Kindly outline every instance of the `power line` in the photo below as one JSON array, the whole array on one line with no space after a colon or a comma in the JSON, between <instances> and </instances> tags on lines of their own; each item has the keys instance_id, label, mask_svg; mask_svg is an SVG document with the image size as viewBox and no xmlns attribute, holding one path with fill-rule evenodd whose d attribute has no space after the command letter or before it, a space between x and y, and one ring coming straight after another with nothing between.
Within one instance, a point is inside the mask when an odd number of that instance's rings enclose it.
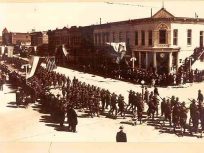
<instances>
[{"instance_id":1,"label":"power line","mask_svg":"<svg viewBox=\"0 0 204 153\"><path fill-rule=\"evenodd\" d=\"M130 6L143 7L155 8L159 8L160 7L153 6L149 6L136 4L123 3L113 2L105 2L105 3L113 5L115 4L118 5L125 5Z\"/></svg>"}]
</instances>

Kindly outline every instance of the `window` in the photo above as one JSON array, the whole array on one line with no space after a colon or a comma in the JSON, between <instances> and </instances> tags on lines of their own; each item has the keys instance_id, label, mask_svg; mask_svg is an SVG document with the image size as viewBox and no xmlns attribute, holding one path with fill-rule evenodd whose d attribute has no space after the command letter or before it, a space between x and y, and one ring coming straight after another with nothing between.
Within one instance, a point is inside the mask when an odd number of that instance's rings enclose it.
<instances>
[{"instance_id":1,"label":"window","mask_svg":"<svg viewBox=\"0 0 204 153\"><path fill-rule=\"evenodd\" d=\"M101 34L98 34L98 41L100 45L101 43Z\"/></svg>"},{"instance_id":2,"label":"window","mask_svg":"<svg viewBox=\"0 0 204 153\"><path fill-rule=\"evenodd\" d=\"M162 44L166 44L166 30L159 30L159 43Z\"/></svg>"},{"instance_id":3,"label":"window","mask_svg":"<svg viewBox=\"0 0 204 153\"><path fill-rule=\"evenodd\" d=\"M142 44L144 47L145 43L145 31L141 31L142 40Z\"/></svg>"},{"instance_id":4,"label":"window","mask_svg":"<svg viewBox=\"0 0 204 153\"><path fill-rule=\"evenodd\" d=\"M105 33L102 33L102 44L106 43L105 42Z\"/></svg>"},{"instance_id":5,"label":"window","mask_svg":"<svg viewBox=\"0 0 204 153\"><path fill-rule=\"evenodd\" d=\"M126 44L129 45L129 31L127 31L126 34Z\"/></svg>"},{"instance_id":6,"label":"window","mask_svg":"<svg viewBox=\"0 0 204 153\"><path fill-rule=\"evenodd\" d=\"M148 33L148 39L149 37L148 42L149 46L152 46L152 33L151 29Z\"/></svg>"},{"instance_id":7,"label":"window","mask_svg":"<svg viewBox=\"0 0 204 153\"><path fill-rule=\"evenodd\" d=\"M106 34L106 42L109 42L109 35L110 35L108 31Z\"/></svg>"},{"instance_id":8,"label":"window","mask_svg":"<svg viewBox=\"0 0 204 153\"><path fill-rule=\"evenodd\" d=\"M200 31L200 47L203 47L203 31Z\"/></svg>"},{"instance_id":9,"label":"window","mask_svg":"<svg viewBox=\"0 0 204 153\"><path fill-rule=\"evenodd\" d=\"M188 29L187 32L187 45L191 45L192 34L192 30L190 29Z\"/></svg>"},{"instance_id":10,"label":"window","mask_svg":"<svg viewBox=\"0 0 204 153\"><path fill-rule=\"evenodd\" d=\"M115 41L115 32L112 33L113 41L114 43Z\"/></svg>"},{"instance_id":11,"label":"window","mask_svg":"<svg viewBox=\"0 0 204 153\"><path fill-rule=\"evenodd\" d=\"M173 45L178 45L178 29L174 29L173 32Z\"/></svg>"},{"instance_id":12,"label":"window","mask_svg":"<svg viewBox=\"0 0 204 153\"><path fill-rule=\"evenodd\" d=\"M138 43L138 31L135 31L135 44L137 47Z\"/></svg>"},{"instance_id":13,"label":"window","mask_svg":"<svg viewBox=\"0 0 204 153\"><path fill-rule=\"evenodd\" d=\"M122 32L119 32L119 42L122 42Z\"/></svg>"},{"instance_id":14,"label":"window","mask_svg":"<svg viewBox=\"0 0 204 153\"><path fill-rule=\"evenodd\" d=\"M97 45L97 34L94 34L95 45L96 43Z\"/></svg>"}]
</instances>

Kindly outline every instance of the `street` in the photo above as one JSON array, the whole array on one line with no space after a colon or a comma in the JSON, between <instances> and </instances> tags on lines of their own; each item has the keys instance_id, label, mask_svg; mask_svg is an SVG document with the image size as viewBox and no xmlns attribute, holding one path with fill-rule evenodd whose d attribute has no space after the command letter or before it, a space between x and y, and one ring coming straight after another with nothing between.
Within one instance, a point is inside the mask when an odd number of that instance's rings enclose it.
<instances>
[{"instance_id":1,"label":"street","mask_svg":"<svg viewBox=\"0 0 204 153\"><path fill-rule=\"evenodd\" d=\"M127 116L125 120L119 117L115 120L103 116L91 118L87 117L84 113L78 111L78 116L79 123L77 126L77 133L71 133L66 131L67 123L63 129L59 129L59 124L53 123L51 119L49 114L42 112L38 104L39 103L32 104L27 108L17 108L15 104L15 90L11 85L7 84L3 86L5 90L0 92L1 99L0 108L1 127L0 125L0 142L115 142L115 136L118 129L121 124L125 126L124 130L127 134L128 142L204 142L204 138L197 138L197 136L186 136L182 137L178 136L172 132L162 132L162 129L158 129L158 127L154 126L146 122L141 125L134 126L130 125L131 121L131 117ZM141 88L140 85L135 85L128 83L116 80L96 76L58 67L55 71L66 74L71 78L75 76L80 80L88 83L93 84L102 88L108 89L112 92L120 93L124 95L127 103L128 92L130 89L141 92ZM178 96L181 101L186 101L187 104L189 104L188 98L197 98L197 90L200 89L202 90L203 83L190 85L188 88L178 88L176 89L171 87L167 88L159 88L159 92L161 97L170 97L173 95ZM154 89L150 88L149 90L151 91Z\"/></svg>"}]
</instances>

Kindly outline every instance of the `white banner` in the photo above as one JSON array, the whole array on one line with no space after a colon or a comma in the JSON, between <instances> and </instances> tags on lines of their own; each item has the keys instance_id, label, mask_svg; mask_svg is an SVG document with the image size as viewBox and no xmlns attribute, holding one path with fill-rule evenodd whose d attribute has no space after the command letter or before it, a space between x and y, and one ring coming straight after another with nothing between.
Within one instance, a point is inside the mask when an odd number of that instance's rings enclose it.
<instances>
[{"instance_id":1,"label":"white banner","mask_svg":"<svg viewBox=\"0 0 204 153\"><path fill-rule=\"evenodd\" d=\"M3 56L5 49L5 47L3 46L1 46L1 53Z\"/></svg>"},{"instance_id":2,"label":"white banner","mask_svg":"<svg viewBox=\"0 0 204 153\"><path fill-rule=\"evenodd\" d=\"M199 60L195 61L195 62L192 66L192 68L191 66L192 70L197 70L195 69L202 71L204 70L204 62L202 62Z\"/></svg>"},{"instance_id":3,"label":"white banner","mask_svg":"<svg viewBox=\"0 0 204 153\"><path fill-rule=\"evenodd\" d=\"M126 43L124 42L115 43L113 42L109 42L111 43L107 43L107 44L112 46L116 52L120 52L118 53L126 51Z\"/></svg>"},{"instance_id":4,"label":"white banner","mask_svg":"<svg viewBox=\"0 0 204 153\"><path fill-rule=\"evenodd\" d=\"M38 56L34 56L33 58L32 67L30 73L26 76L26 80L27 79L33 76L36 70L40 57Z\"/></svg>"},{"instance_id":5,"label":"white banner","mask_svg":"<svg viewBox=\"0 0 204 153\"><path fill-rule=\"evenodd\" d=\"M8 57L13 57L13 48L15 47L11 46L7 46L8 52Z\"/></svg>"},{"instance_id":6,"label":"white banner","mask_svg":"<svg viewBox=\"0 0 204 153\"><path fill-rule=\"evenodd\" d=\"M64 45L62 45L62 49L65 56L65 58L68 54L68 53Z\"/></svg>"}]
</instances>

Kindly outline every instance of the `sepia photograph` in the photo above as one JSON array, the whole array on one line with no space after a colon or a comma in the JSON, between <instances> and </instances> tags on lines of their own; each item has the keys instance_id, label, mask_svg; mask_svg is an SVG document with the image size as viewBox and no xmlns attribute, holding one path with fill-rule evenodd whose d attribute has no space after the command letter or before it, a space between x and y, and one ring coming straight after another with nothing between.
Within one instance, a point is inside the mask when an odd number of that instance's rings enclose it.
<instances>
[{"instance_id":1,"label":"sepia photograph","mask_svg":"<svg viewBox=\"0 0 204 153\"><path fill-rule=\"evenodd\" d=\"M136 152L142 152L143 147L145 153L176 152L197 152L204 142L204 103L203 99L204 89L204 1L144 0L128 1L42 1L0 1L0 122L0 153L18 152L22 153L31 152L35 153L74 152ZM175 151L164 149L169 145Z\"/></svg>"}]
</instances>

